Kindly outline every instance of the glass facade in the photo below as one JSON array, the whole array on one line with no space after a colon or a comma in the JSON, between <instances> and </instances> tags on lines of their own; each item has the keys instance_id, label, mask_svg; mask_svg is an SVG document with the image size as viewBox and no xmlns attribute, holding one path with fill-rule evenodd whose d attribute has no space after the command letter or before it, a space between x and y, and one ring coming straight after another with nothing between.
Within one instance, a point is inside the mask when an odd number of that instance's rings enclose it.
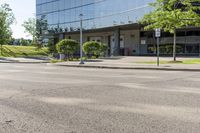
<instances>
[{"instance_id":1,"label":"glass facade","mask_svg":"<svg viewBox=\"0 0 200 133\"><path fill-rule=\"evenodd\" d=\"M127 24L136 23L144 14L149 12L152 8L148 6L148 3L155 1L153 0L36 0L36 15L38 20L44 19L47 24L46 28L50 31L61 32L70 32L79 30L80 22L79 14L84 14L83 19L84 22L83 26L85 30L100 28L111 27L117 25L123 25Z\"/></svg>"}]
</instances>

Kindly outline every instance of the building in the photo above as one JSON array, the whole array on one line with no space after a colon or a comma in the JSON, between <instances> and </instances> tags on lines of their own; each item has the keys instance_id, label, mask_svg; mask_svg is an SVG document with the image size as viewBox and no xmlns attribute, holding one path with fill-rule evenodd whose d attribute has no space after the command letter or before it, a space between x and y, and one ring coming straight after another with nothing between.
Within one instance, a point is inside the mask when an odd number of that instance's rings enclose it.
<instances>
[{"instance_id":1,"label":"building","mask_svg":"<svg viewBox=\"0 0 200 133\"><path fill-rule=\"evenodd\" d=\"M74 39L79 41L80 18L80 14L83 14L83 23L84 35L83 37L84 41L96 41L101 42L107 44L109 48L108 55L124 55L128 56L135 55L152 55L156 54L155 50L156 42L153 31L143 31L143 28L137 23L139 19L143 17L143 15L151 11L152 9L148 4L154 0L97 0L36 0L36 13L39 27L37 26L40 32L41 40L52 37L56 42L64 38ZM177 34L178 54L183 55L200 55L200 29L196 28L188 28L179 30ZM167 33L163 33L161 40L161 54L166 55L170 53L170 49L172 49L173 40L173 36ZM166 52L166 46L169 51Z\"/></svg>"}]
</instances>

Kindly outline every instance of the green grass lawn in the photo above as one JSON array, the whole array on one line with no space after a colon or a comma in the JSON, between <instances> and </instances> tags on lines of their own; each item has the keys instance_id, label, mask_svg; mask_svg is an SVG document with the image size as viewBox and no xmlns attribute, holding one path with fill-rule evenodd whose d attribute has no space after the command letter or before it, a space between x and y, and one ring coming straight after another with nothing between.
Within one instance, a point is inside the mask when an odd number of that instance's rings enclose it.
<instances>
[{"instance_id":1,"label":"green grass lawn","mask_svg":"<svg viewBox=\"0 0 200 133\"><path fill-rule=\"evenodd\" d=\"M0 52L0 57L41 57L48 56L48 52L47 48L45 48L37 49L36 47L32 46L15 46L7 45L3 45L2 53L0 49L1 54Z\"/></svg>"},{"instance_id":2,"label":"green grass lawn","mask_svg":"<svg viewBox=\"0 0 200 133\"><path fill-rule=\"evenodd\" d=\"M200 59L194 59L190 60L187 60L183 61L183 64L200 64Z\"/></svg>"},{"instance_id":3,"label":"green grass lawn","mask_svg":"<svg viewBox=\"0 0 200 133\"><path fill-rule=\"evenodd\" d=\"M200 64L200 59L189 59L191 60L188 59L186 60L174 62L172 61L160 61L160 64ZM158 62L154 61L145 61L143 62L137 62L135 63L144 64L155 64Z\"/></svg>"}]
</instances>

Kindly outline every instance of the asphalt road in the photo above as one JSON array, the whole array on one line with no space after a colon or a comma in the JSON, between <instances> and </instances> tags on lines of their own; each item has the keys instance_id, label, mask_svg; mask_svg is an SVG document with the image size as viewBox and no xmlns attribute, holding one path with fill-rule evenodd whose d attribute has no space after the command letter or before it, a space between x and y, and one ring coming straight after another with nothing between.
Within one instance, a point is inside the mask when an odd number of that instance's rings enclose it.
<instances>
[{"instance_id":1,"label":"asphalt road","mask_svg":"<svg viewBox=\"0 0 200 133\"><path fill-rule=\"evenodd\" d=\"M200 73L194 72L145 71L139 70L115 70L83 68L68 68L42 64L0 64L0 133L200 133Z\"/></svg>"}]
</instances>

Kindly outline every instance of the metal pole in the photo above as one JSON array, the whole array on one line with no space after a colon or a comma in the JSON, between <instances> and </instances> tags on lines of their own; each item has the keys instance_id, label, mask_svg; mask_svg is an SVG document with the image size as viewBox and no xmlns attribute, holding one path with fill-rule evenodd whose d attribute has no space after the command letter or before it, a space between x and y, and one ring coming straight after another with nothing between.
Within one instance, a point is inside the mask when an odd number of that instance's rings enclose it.
<instances>
[{"instance_id":1,"label":"metal pole","mask_svg":"<svg viewBox=\"0 0 200 133\"><path fill-rule=\"evenodd\" d=\"M199 57L200 55L200 43L199 45Z\"/></svg>"},{"instance_id":2,"label":"metal pole","mask_svg":"<svg viewBox=\"0 0 200 133\"><path fill-rule=\"evenodd\" d=\"M176 29L173 31L175 31L174 34L174 38L173 51L173 60L176 61Z\"/></svg>"},{"instance_id":3,"label":"metal pole","mask_svg":"<svg viewBox=\"0 0 200 133\"><path fill-rule=\"evenodd\" d=\"M160 64L160 59L159 58L160 54L159 41L159 37L157 37L157 65L159 68Z\"/></svg>"},{"instance_id":4,"label":"metal pole","mask_svg":"<svg viewBox=\"0 0 200 133\"><path fill-rule=\"evenodd\" d=\"M82 18L83 14L80 14L80 63L78 64L84 64L83 57L82 44L83 46L83 38L82 25L82 20L83 22Z\"/></svg>"}]
</instances>

